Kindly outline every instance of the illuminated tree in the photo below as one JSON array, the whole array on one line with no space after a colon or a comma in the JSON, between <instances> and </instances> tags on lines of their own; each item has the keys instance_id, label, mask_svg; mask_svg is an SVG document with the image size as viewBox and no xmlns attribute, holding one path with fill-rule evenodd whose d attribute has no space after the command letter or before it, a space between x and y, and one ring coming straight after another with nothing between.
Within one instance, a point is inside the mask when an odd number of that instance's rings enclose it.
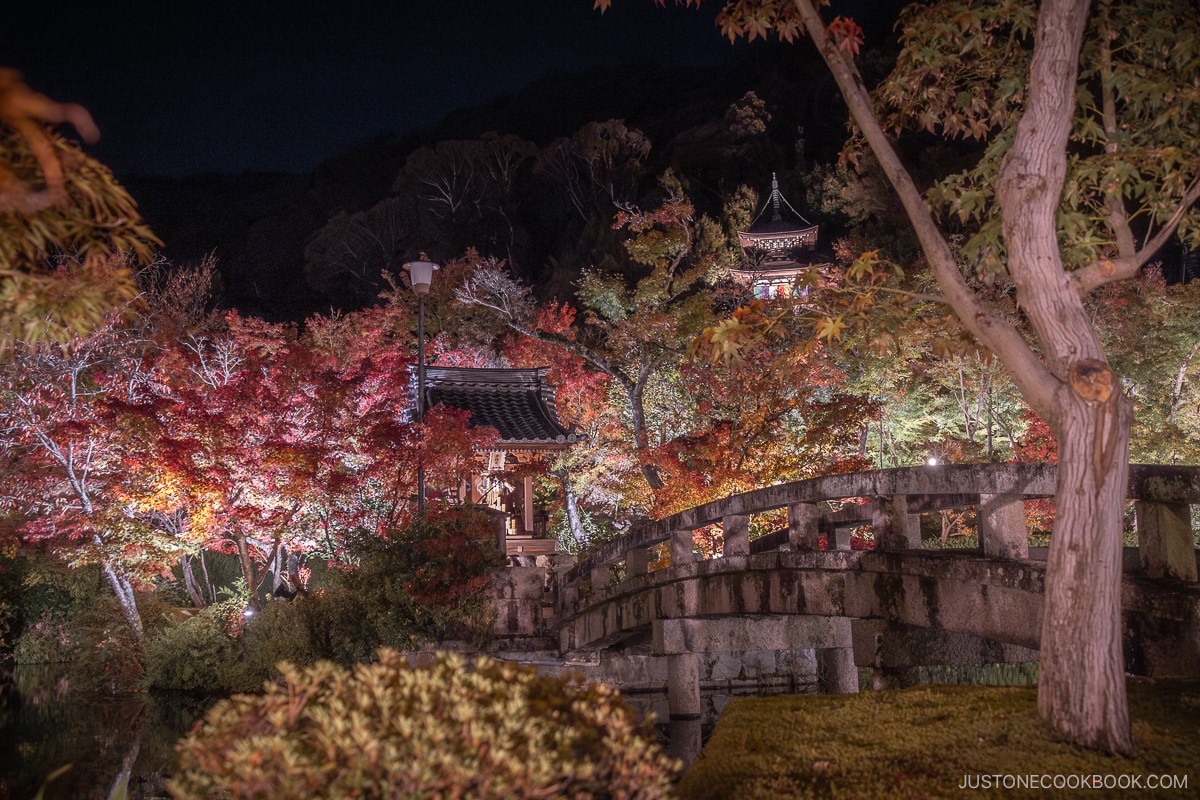
<instances>
[{"instance_id":1,"label":"illuminated tree","mask_svg":"<svg viewBox=\"0 0 1200 800\"><path fill-rule=\"evenodd\" d=\"M562 346L614 381L625 395L638 465L649 488L657 490L664 484L649 459L650 433L647 425L645 395L654 376L684 355L690 342L712 318L712 297L703 284L720 232L714 222L696 216L678 181L669 175L663 181L668 196L662 205L649 213L631 208L619 214L614 227L629 229L633 234L625 245L633 260L649 269L630 287L622 274L595 270L585 272L577 287L583 313L569 335L537 327L538 307L527 289L512 278L495 262L484 263L455 293L462 303L487 309L506 327L524 336Z\"/></svg>"},{"instance_id":2,"label":"illuminated tree","mask_svg":"<svg viewBox=\"0 0 1200 800\"><path fill-rule=\"evenodd\" d=\"M115 595L135 638L141 642L143 631L134 591L177 559L185 544L135 515L119 498L127 467L158 433L151 413L165 392L159 375L142 361L143 344L133 334L111 323L66 346L46 345L17 350L0 364L0 447L5 479L1 502L5 513L21 521L19 532L26 540L43 543L71 566L98 564Z\"/></svg>"},{"instance_id":3,"label":"illuminated tree","mask_svg":"<svg viewBox=\"0 0 1200 800\"><path fill-rule=\"evenodd\" d=\"M339 558L361 537L385 537L404 526L414 513L418 461L424 466L429 486L454 491L473 469L473 453L493 445L497 433L492 429L471 427L467 413L439 407L427 411L423 428L411 422L413 398L409 378L415 347L409 328L413 314L398 289L385 294L383 305L342 316L309 318L297 347L308 349L310 364L305 404L311 410L306 423L305 444L316 458L304 476L307 505L296 522L328 557Z\"/></svg>"},{"instance_id":4,"label":"illuminated tree","mask_svg":"<svg viewBox=\"0 0 1200 800\"><path fill-rule=\"evenodd\" d=\"M843 392L846 377L828 358L821 348L809 348L803 340L782 339L750 350L739 365L713 364L698 360L687 360L680 366L680 383L676 396L688 404L671 416L679 431L654 450L655 461L670 478L658 496L657 515L668 515L701 503L764 486L837 472L868 468L870 463L856 455L860 433L872 409L868 401Z\"/></svg>"},{"instance_id":5,"label":"illuminated tree","mask_svg":"<svg viewBox=\"0 0 1200 800\"><path fill-rule=\"evenodd\" d=\"M1135 404L1131 443L1132 460L1142 462L1200 464L1200 320L1195 312L1200 305L1200 280L1168 286L1157 269L1148 268L1134 280L1108 286L1093 295L1091 305L1111 363L1126 383L1126 390Z\"/></svg>"},{"instance_id":6,"label":"illuminated tree","mask_svg":"<svg viewBox=\"0 0 1200 800\"><path fill-rule=\"evenodd\" d=\"M408 377L413 345L407 329L410 313L390 302L355 314L308 320L303 338L291 326L271 324L230 313L217 323L163 346L158 355L160 368L171 380L170 398L154 410L162 432L152 452L130 472L139 478L127 501L146 516L184 520L193 544L237 553L252 604L257 604L257 588L269 568L276 582L296 583L283 554L319 553L340 564L353 559L348 552L364 539L387 536L411 517L418 462L423 462L431 485L456 487L469 470L472 449L488 445L494 432L472 428L462 413L436 409L427 415L424 431L409 420L412 401Z\"/></svg>"},{"instance_id":7,"label":"illuminated tree","mask_svg":"<svg viewBox=\"0 0 1200 800\"><path fill-rule=\"evenodd\" d=\"M942 296L964 327L1002 361L1029 406L1053 429L1059 444L1057 515L1047 567L1038 710L1059 730L1080 744L1126 754L1132 751L1121 646L1120 584L1123 501L1128 468L1131 404L1109 364L1084 300L1099 287L1133 276L1178 230L1196 244L1199 231L1200 117L1192 113L1200 74L1200 18L1193 4L1176 0L1101 0L1090 15L1088 0L977 2L953 0L911 6L901 21L902 54L890 79L870 94L853 60L862 42L860 28L845 18L825 23L814 0L742 0L727 4L717 20L729 38L766 36L771 29L789 42L802 34L811 39L839 86L864 145L874 153L909 216ZM982 145L976 165L922 194L899 156L892 133L908 129L975 140ZM1006 317L973 280L1009 285L1032 335ZM960 224L972 230L961 263L946 236Z\"/></svg>"}]
</instances>

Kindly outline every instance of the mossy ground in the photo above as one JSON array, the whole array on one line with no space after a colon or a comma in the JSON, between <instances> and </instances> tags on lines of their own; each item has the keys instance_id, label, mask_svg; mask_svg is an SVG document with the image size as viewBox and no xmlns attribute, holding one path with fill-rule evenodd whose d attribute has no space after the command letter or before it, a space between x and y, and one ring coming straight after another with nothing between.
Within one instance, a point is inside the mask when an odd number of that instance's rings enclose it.
<instances>
[{"instance_id":1,"label":"mossy ground","mask_svg":"<svg viewBox=\"0 0 1200 800\"><path fill-rule=\"evenodd\" d=\"M932 685L846 696L798 695L737 699L725 708L699 760L682 779L678 792L682 800L811 798L1072 797L1132 797L1142 792L1127 790L960 790L966 775L976 782L981 775L1187 775L1187 789L1162 790L1164 796L1197 797L1200 773L1200 682L1130 680L1129 691L1136 754L1126 760L1075 747L1055 735L1036 713L1036 688Z\"/></svg>"}]
</instances>

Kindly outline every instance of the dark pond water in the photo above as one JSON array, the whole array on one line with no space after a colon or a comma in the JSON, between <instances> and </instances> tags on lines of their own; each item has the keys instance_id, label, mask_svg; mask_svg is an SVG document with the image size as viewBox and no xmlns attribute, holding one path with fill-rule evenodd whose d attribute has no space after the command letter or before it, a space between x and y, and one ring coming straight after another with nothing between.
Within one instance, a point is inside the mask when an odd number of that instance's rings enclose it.
<instances>
[{"instance_id":1,"label":"dark pond water","mask_svg":"<svg viewBox=\"0 0 1200 800\"><path fill-rule=\"evenodd\" d=\"M0 800L32 800L43 786L45 800L89 800L93 798L143 800L168 797L163 785L175 763L174 743L197 722L212 701L188 696L138 692L115 694L94 689L96 681L75 680L47 666L18 666L11 675L0 676ZM51 780L53 773L69 765L69 769Z\"/></svg>"}]
</instances>

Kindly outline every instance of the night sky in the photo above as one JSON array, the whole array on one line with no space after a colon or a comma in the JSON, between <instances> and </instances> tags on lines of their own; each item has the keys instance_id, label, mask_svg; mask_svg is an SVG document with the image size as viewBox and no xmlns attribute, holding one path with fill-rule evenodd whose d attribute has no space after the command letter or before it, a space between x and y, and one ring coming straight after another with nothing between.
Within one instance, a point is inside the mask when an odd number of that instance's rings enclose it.
<instances>
[{"instance_id":1,"label":"night sky","mask_svg":"<svg viewBox=\"0 0 1200 800\"><path fill-rule=\"evenodd\" d=\"M215 172L304 172L381 132L403 133L432 126L449 111L476 106L523 88L551 70L580 71L588 67L654 62L664 66L714 66L731 57L733 46L720 36L712 21L723 0L708 0L700 10L656 5L649 0L619 0L604 16L592 10L590 0L426 0L295 2L216 0L160 4L19 0L6 8L0 32L0 63L21 69L32 87L57 100L81 103L91 111L102 133L101 141L87 149L118 173L180 177ZM848 4L861 20L868 9L897 4L860 1Z\"/></svg>"},{"instance_id":2,"label":"night sky","mask_svg":"<svg viewBox=\"0 0 1200 800\"><path fill-rule=\"evenodd\" d=\"M116 171L179 176L216 172L269 171L302 172L382 131L403 132L436 124L448 111L474 106L524 87L551 69L580 70L588 66L634 63L652 59L671 65L713 65L731 50L712 25L715 1L703 13L673 7L659 8L647 0L625 0L603 17L585 0L438 0L386 2L271 2L216 0L201 3L113 4L90 2L24 2L12 25L8 8L0 41L0 62L22 69L30 86L58 100L81 103L91 111L102 132L102 141L88 149Z\"/></svg>"}]
</instances>

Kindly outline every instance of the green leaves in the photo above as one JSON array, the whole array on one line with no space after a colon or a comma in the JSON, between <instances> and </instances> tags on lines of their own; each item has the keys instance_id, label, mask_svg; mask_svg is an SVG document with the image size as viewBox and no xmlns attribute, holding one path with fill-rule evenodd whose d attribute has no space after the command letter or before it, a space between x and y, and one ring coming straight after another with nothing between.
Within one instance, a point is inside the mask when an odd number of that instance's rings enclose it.
<instances>
[{"instance_id":1,"label":"green leaves","mask_svg":"<svg viewBox=\"0 0 1200 800\"><path fill-rule=\"evenodd\" d=\"M1091 263L1112 252L1116 238L1110 198L1119 199L1130 222L1152 231L1170 220L1194 176L1200 173L1200 114L1192 113L1200 104L1200 20L1193 5L1179 0L1125 0L1097 5L1085 37L1069 172L1058 219L1063 260L1069 268ZM877 111L884 126L896 132L925 131L948 137L973 139L985 143L975 164L938 182L926 194L928 205L968 233L964 254L985 281L1004 268L1005 248L996 219L994 179L1023 109L1036 6L1031 0L984 2L977 0L943 0L932 4L911 6L900 19L902 50L892 75L874 91ZM1200 238L1200 210L1186 209L1179 228L1182 238Z\"/></svg>"},{"instance_id":2,"label":"green leaves","mask_svg":"<svg viewBox=\"0 0 1200 800\"><path fill-rule=\"evenodd\" d=\"M0 352L9 347L14 339L33 344L50 341L63 342L75 335L82 335L101 324L107 316L130 302L137 293L132 266L149 263L159 241L139 217L134 200L117 184L109 170L60 137L48 135L64 171L66 202L35 211L10 210L0 214ZM32 185L41 181L39 167L24 138L0 128L0 161L19 180Z\"/></svg>"}]
</instances>

